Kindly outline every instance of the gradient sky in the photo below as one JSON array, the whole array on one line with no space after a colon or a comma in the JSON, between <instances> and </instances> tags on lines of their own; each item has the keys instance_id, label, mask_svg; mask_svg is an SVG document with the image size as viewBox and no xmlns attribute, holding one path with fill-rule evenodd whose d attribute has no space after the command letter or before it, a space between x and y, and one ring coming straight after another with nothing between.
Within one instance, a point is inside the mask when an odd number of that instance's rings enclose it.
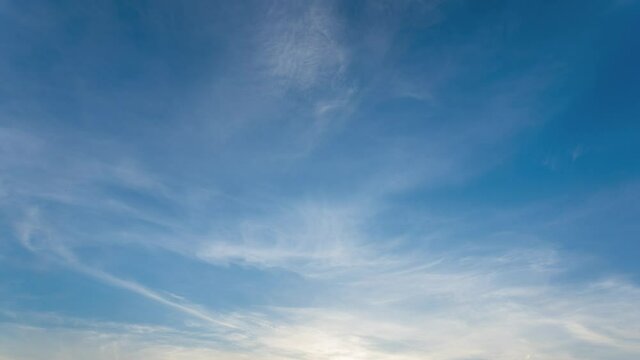
<instances>
[{"instance_id":1,"label":"gradient sky","mask_svg":"<svg viewBox=\"0 0 640 360\"><path fill-rule=\"evenodd\" d=\"M513 1L488 0L360 1L134 1L78 0L38 1L0 0L0 359L301 360L585 360L637 360L640 356L640 4L635 0Z\"/></svg>"}]
</instances>

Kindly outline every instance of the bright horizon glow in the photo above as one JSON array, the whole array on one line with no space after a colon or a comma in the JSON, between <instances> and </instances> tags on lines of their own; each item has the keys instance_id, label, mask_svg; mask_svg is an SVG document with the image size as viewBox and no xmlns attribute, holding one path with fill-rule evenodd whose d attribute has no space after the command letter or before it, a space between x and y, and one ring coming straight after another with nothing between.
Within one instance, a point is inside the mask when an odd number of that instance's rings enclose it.
<instances>
[{"instance_id":1,"label":"bright horizon glow","mask_svg":"<svg viewBox=\"0 0 640 360\"><path fill-rule=\"evenodd\" d=\"M640 3L636 1L474 1L468 0L346 1L32 1L0 0L0 360L132 359L169 360L514 360L635 360L640 358L640 161L640 42Z\"/></svg>"}]
</instances>

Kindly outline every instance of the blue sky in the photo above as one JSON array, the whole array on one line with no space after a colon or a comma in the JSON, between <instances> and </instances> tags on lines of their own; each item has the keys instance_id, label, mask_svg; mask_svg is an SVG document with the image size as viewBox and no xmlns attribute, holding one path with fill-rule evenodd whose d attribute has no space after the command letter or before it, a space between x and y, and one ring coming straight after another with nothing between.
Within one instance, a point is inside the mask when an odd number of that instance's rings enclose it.
<instances>
[{"instance_id":1,"label":"blue sky","mask_svg":"<svg viewBox=\"0 0 640 360\"><path fill-rule=\"evenodd\" d=\"M640 37L640 4L636 1L429 1L22 1L0 0L0 359L225 359L391 360L582 359L630 360L640 358L640 161Z\"/></svg>"}]
</instances>

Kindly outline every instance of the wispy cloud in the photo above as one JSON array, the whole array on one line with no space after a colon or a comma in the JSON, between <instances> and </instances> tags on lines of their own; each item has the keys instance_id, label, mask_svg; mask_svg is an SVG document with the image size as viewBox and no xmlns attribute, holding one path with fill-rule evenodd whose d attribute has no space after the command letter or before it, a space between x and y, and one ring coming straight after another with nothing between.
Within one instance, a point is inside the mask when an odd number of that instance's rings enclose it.
<instances>
[{"instance_id":1,"label":"wispy cloud","mask_svg":"<svg viewBox=\"0 0 640 360\"><path fill-rule=\"evenodd\" d=\"M640 289L625 281L612 279L567 286L552 279L558 272L555 261L539 251L524 251L518 254L441 257L428 264L372 268L363 273L355 270L340 276L344 285L336 298L317 307L253 309L262 315L227 314L231 320L237 315L237 334L216 335L194 342L199 336L193 333L160 328L141 332L135 327L119 327L115 334L98 325L90 334L82 330L52 330L56 336L73 336L61 339L66 345L68 354L80 351L97 356L114 356L102 350L109 349L125 356L144 354L152 359L180 359L216 356L233 359L249 356L262 359L324 359L328 358L363 359L414 359L427 357L435 359L482 358L580 359L589 354L614 359L629 359L640 354L640 329L637 325L640 315L633 305L640 300ZM129 289L154 301L167 303L160 295L140 286L97 273L96 279ZM49 347L44 339L37 336L38 328L24 328L21 332L29 334L41 349ZM194 310L172 305L188 316L194 316ZM85 341L90 341L95 348L84 348ZM208 319L197 309L199 319ZM5 327L4 332L14 332L18 330Z\"/></svg>"},{"instance_id":2,"label":"wispy cloud","mask_svg":"<svg viewBox=\"0 0 640 360\"><path fill-rule=\"evenodd\" d=\"M76 270L82 273L93 277L110 285L118 287L132 292L142 296L150 300L164 305L181 312L187 315L217 326L221 326L227 328L236 329L237 326L217 318L204 309L201 308L196 305L178 301L175 296L170 297L148 288L133 281L122 279L97 269L89 267L78 262L76 259L66 256L67 264L72 266Z\"/></svg>"},{"instance_id":3,"label":"wispy cloud","mask_svg":"<svg viewBox=\"0 0 640 360\"><path fill-rule=\"evenodd\" d=\"M349 62L349 56L346 48L342 43L339 33L341 25L329 7L328 3L319 2L301 3L282 3L273 5L267 14L263 30L260 35L264 56L263 60L268 74L282 82L283 86L297 90L305 90L320 85L326 85L339 84Z\"/></svg>"},{"instance_id":4,"label":"wispy cloud","mask_svg":"<svg viewBox=\"0 0 640 360\"><path fill-rule=\"evenodd\" d=\"M238 329L236 326L212 314L202 307L190 303L170 294L164 294L144 286L134 281L120 278L102 270L85 264L61 241L52 241L54 237L40 221L37 209L32 209L18 226L17 230L20 241L25 248L46 259L58 262L64 266L102 282L131 292L155 302L176 310L186 315L213 325L229 329ZM45 234L46 238L41 238Z\"/></svg>"},{"instance_id":5,"label":"wispy cloud","mask_svg":"<svg viewBox=\"0 0 640 360\"><path fill-rule=\"evenodd\" d=\"M256 266L277 267L284 267L292 270L297 269L302 272L310 272L356 265L365 258L357 254L367 251L365 241L359 229L363 209L353 206L309 201L276 210L265 216L242 221L228 231L210 234L210 240L205 240L197 256L213 263L240 262Z\"/></svg>"},{"instance_id":6,"label":"wispy cloud","mask_svg":"<svg viewBox=\"0 0 640 360\"><path fill-rule=\"evenodd\" d=\"M304 360L637 359L640 355L640 287L624 270L634 266L634 257L639 193L635 169L615 172L592 159L617 159L592 142L560 133L583 122L572 120L542 129L545 124L585 110L566 109L586 95L578 91L594 74L578 73L596 49L586 27L611 21L596 13L609 5L488 4L441 1L296 1L212 3L205 2L137 4L68 2L41 7L0 0L0 38L5 55L0 61L0 116L0 276L0 359L213 359ZM560 171L568 165L577 172L557 183L541 165L539 153L550 154L544 165ZM593 259L614 248L614 266L602 267ZM99 289L101 296L85 293L85 288Z\"/></svg>"}]
</instances>

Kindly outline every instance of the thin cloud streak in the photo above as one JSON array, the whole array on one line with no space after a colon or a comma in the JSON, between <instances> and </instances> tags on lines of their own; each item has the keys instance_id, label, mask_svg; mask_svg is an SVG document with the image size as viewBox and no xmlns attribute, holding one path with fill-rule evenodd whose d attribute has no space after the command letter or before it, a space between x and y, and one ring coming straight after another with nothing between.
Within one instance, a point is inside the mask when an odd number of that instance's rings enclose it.
<instances>
[{"instance_id":1,"label":"thin cloud streak","mask_svg":"<svg viewBox=\"0 0 640 360\"><path fill-rule=\"evenodd\" d=\"M40 247L35 247L31 239L35 232L43 233L43 228L41 224L37 223L33 223L37 218L37 212L32 211L28 220L22 223L19 229L20 238L23 245L29 250L38 255L52 258L57 261L61 261L64 265L78 272L96 279L107 284L129 291L166 306L190 316L207 322L214 325L232 329L239 329L236 325L218 319L205 310L193 304L178 302L158 292L144 286L133 281L120 278L99 269L85 265L68 249L57 243L46 243L40 244ZM50 248L46 248L42 246L53 246Z\"/></svg>"}]
</instances>

